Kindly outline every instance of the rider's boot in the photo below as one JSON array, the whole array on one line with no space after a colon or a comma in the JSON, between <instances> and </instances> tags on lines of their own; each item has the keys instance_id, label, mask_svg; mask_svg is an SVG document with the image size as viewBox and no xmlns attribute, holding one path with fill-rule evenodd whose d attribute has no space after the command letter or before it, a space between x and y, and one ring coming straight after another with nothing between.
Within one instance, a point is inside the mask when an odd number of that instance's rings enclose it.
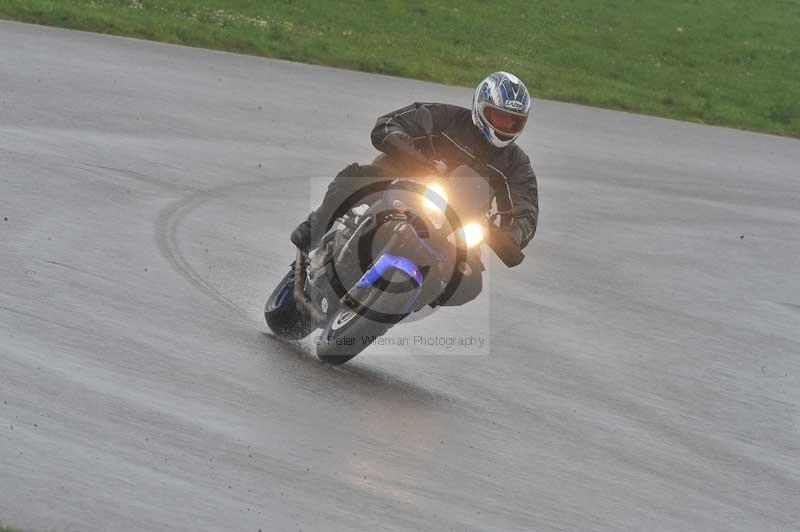
<instances>
[{"instance_id":1,"label":"rider's boot","mask_svg":"<svg viewBox=\"0 0 800 532\"><path fill-rule=\"evenodd\" d=\"M290 235L291 242L301 251L307 255L318 243L320 237L317 225L317 215L315 210L309 214L308 218L299 224Z\"/></svg>"}]
</instances>

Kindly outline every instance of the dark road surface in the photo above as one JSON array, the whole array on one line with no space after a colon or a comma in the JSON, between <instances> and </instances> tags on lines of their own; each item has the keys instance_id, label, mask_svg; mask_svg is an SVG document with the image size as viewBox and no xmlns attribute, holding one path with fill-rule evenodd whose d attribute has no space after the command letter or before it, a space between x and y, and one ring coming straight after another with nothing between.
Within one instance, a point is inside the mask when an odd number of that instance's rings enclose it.
<instances>
[{"instance_id":1,"label":"dark road surface","mask_svg":"<svg viewBox=\"0 0 800 532\"><path fill-rule=\"evenodd\" d=\"M533 156L540 181L541 223L524 265L511 271L490 260L487 289L478 302L397 328L398 336L473 335L489 342L484 355L465 355L447 347L395 346L391 357L368 352L338 370L318 363L310 341L292 346L268 335L261 313L264 300L293 257L286 235L318 199L322 177L375 155L367 137L377 115L417 100L469 104L472 90L133 40L0 22L0 521L33 531L551 531L792 531L800 529L800 141L557 103L540 101L521 144Z\"/></svg>"}]
</instances>

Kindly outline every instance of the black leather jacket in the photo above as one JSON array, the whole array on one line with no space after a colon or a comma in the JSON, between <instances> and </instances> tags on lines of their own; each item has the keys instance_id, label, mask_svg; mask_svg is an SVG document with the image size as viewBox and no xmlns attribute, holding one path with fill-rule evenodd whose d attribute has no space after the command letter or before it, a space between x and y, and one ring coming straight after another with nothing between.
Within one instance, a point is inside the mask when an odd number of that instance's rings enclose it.
<instances>
[{"instance_id":1,"label":"black leather jacket","mask_svg":"<svg viewBox=\"0 0 800 532\"><path fill-rule=\"evenodd\" d=\"M455 105L432 103L416 103L380 117L371 133L372 144L379 150L396 160L405 161L409 166L429 164L430 159L442 160L451 168L466 164L488 179L494 190L498 208L501 214L501 224L513 229L516 238L523 248L533 238L537 225L539 209L536 178L529 158L516 143L503 148L498 148L488 143L473 122L470 110ZM432 141L434 146L435 154L430 153L419 111L421 107L427 108L433 119Z\"/></svg>"}]
</instances>

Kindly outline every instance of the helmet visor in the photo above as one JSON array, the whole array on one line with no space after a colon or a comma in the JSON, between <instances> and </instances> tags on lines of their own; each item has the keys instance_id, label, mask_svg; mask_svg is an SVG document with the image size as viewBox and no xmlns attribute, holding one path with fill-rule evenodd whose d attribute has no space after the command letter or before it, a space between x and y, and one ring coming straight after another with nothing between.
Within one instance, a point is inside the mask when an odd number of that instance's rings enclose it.
<instances>
[{"instance_id":1,"label":"helmet visor","mask_svg":"<svg viewBox=\"0 0 800 532\"><path fill-rule=\"evenodd\" d=\"M516 136L521 133L527 120L527 115L503 109L484 103L481 107L481 113L488 124L497 132L509 136Z\"/></svg>"}]
</instances>

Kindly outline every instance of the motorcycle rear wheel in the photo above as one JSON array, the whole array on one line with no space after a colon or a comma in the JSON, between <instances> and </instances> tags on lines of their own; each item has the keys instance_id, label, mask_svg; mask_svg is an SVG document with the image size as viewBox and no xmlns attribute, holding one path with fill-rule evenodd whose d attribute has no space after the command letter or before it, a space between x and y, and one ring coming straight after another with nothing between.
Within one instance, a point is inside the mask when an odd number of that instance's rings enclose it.
<instances>
[{"instance_id":1,"label":"motorcycle rear wheel","mask_svg":"<svg viewBox=\"0 0 800 532\"><path fill-rule=\"evenodd\" d=\"M290 270L273 291L265 304L265 320L269 328L277 335L289 340L298 340L306 337L317 328L298 308L294 297L293 276L293 270Z\"/></svg>"}]
</instances>

